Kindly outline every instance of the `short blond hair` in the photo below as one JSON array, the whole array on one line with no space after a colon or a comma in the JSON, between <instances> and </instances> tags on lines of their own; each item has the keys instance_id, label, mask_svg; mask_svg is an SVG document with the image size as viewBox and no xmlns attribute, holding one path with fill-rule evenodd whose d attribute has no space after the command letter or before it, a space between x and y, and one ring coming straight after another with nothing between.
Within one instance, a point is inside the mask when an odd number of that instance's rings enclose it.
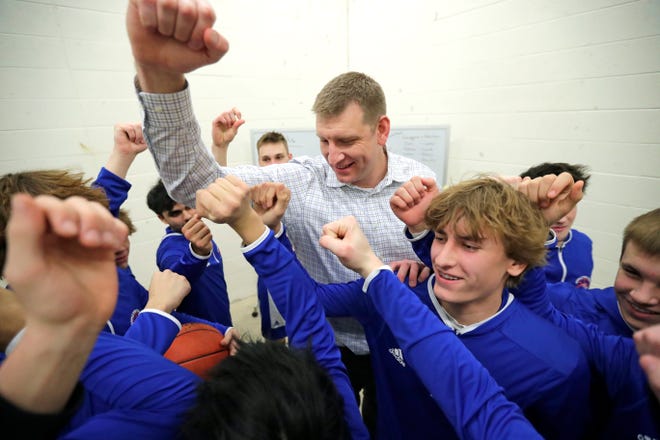
<instances>
[{"instance_id":1,"label":"short blond hair","mask_svg":"<svg viewBox=\"0 0 660 440\"><path fill-rule=\"evenodd\" d=\"M651 256L660 256L660 207L639 216L632 220L625 228L623 236L623 243L621 253L621 257L629 241L632 242L643 252Z\"/></svg>"},{"instance_id":2,"label":"short blond hair","mask_svg":"<svg viewBox=\"0 0 660 440\"><path fill-rule=\"evenodd\" d=\"M364 113L363 122L370 125L375 126L381 116L386 115L386 101L384 93L380 85L374 79L363 73L355 72L347 72L336 77L326 84L316 97L312 110L318 117L325 118L337 116L343 112L350 103L355 102L360 106Z\"/></svg>"},{"instance_id":3,"label":"short blond hair","mask_svg":"<svg viewBox=\"0 0 660 440\"><path fill-rule=\"evenodd\" d=\"M477 241L492 232L495 239L503 244L505 255L517 262L528 265L526 269L521 275L507 279L507 286L512 287L518 284L524 273L531 268L543 266L546 262L545 258L546 252L545 243L549 230L548 225L538 209L522 194L509 185L491 177L482 177L462 182L442 190L440 194L434 198L425 215L425 221L428 227L434 231L441 229L450 224L455 224L462 220L468 235Z\"/></svg>"},{"instance_id":4,"label":"short blond hair","mask_svg":"<svg viewBox=\"0 0 660 440\"><path fill-rule=\"evenodd\" d=\"M265 133L258 139L256 144L258 152L263 144L270 143L274 144L279 143L283 144L287 153L289 153L288 143L285 136L278 132L270 131Z\"/></svg>"}]
</instances>

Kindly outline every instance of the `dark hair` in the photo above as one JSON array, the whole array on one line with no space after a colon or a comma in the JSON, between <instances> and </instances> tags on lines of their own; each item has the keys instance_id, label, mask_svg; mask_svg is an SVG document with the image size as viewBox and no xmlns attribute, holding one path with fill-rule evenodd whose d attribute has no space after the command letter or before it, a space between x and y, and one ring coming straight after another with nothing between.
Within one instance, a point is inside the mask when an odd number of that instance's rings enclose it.
<instances>
[{"instance_id":1,"label":"dark hair","mask_svg":"<svg viewBox=\"0 0 660 440\"><path fill-rule=\"evenodd\" d=\"M4 266L6 249L5 235L7 223L11 214L11 197L17 193L26 193L33 196L44 195L50 195L61 199L65 199L72 196L79 196L91 201L97 202L109 209L109 202L103 189L90 186L91 179L85 178L84 174L60 169L44 170L27 171L7 174L0 177L0 270Z\"/></svg>"},{"instance_id":2,"label":"dark hair","mask_svg":"<svg viewBox=\"0 0 660 440\"><path fill-rule=\"evenodd\" d=\"M581 180L584 182L583 192L586 192L588 180L590 179L589 169L586 165L571 164L560 162L553 163L549 162L545 162L532 167L520 174L520 177L528 177L532 178L541 177L545 175L552 174L558 175L563 172L567 172L571 174L575 182Z\"/></svg>"},{"instance_id":3,"label":"dark hair","mask_svg":"<svg viewBox=\"0 0 660 440\"><path fill-rule=\"evenodd\" d=\"M169 195L161 179L151 188L147 195L147 205L153 212L160 216L164 212L171 210L176 203Z\"/></svg>"},{"instance_id":4,"label":"dark hair","mask_svg":"<svg viewBox=\"0 0 660 440\"><path fill-rule=\"evenodd\" d=\"M264 133L258 140L257 143L257 150L259 150L264 143L282 143L285 147L286 152L289 153L288 144L287 140L281 133L273 131Z\"/></svg>"},{"instance_id":5,"label":"dark hair","mask_svg":"<svg viewBox=\"0 0 660 440\"><path fill-rule=\"evenodd\" d=\"M329 375L316 361L311 351L291 349L282 344L266 340L266 342L241 342L237 354L225 359L211 370L209 378L198 387L198 398L195 406L189 413L183 429L185 438L194 439L252 440L257 439L301 439L334 440L348 438L349 434L344 418L343 401Z\"/></svg>"}]
</instances>

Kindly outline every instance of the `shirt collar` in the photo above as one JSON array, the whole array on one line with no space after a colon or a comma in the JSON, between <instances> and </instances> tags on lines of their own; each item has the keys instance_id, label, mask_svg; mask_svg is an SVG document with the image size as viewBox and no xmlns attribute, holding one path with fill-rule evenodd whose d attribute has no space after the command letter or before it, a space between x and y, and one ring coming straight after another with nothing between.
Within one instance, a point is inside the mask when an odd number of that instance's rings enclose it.
<instances>
[{"instance_id":1,"label":"shirt collar","mask_svg":"<svg viewBox=\"0 0 660 440\"><path fill-rule=\"evenodd\" d=\"M472 331L498 316L500 314L513 302L514 296L505 289L503 293L503 300L505 297L507 301L503 301L498 312L482 321L468 325L461 324L446 311L439 302L433 291L433 287L435 275L432 275L427 282L427 288L430 299L436 311L443 322L458 335L461 335Z\"/></svg>"}]
</instances>

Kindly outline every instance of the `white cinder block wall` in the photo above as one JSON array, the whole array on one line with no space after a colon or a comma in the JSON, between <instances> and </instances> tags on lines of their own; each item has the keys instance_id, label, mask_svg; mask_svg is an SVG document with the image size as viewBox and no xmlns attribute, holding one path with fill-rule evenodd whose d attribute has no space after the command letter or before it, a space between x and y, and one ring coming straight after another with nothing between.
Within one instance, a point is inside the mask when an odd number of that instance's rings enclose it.
<instances>
[{"instance_id":1,"label":"white cinder block wall","mask_svg":"<svg viewBox=\"0 0 660 440\"><path fill-rule=\"evenodd\" d=\"M622 229L631 218L660 205L660 0L569 0L446 0L405 2L365 0L320 3L309 0L232 2L216 0L217 28L230 40L231 50L223 60L190 76L194 104L206 139L210 138L210 121L222 111L238 105L247 121L228 154L231 165L252 161L249 128L314 128L311 106L316 93L332 77L347 70L362 70L381 82L388 98L388 111L394 126L450 124L451 138L447 175L450 182L484 171L516 173L540 161L567 161L590 165L593 175L586 199L582 202L576 225L594 239L595 286L610 285L616 269ZM132 86L133 66L124 28L125 2L96 0L0 0L0 174L35 168L70 168L94 177L112 147L112 124L139 119L140 115ZM140 282L148 284L163 226L145 206L145 194L158 176L147 152L137 159L128 176L133 185L127 205L139 230L132 238L131 266ZM237 250L240 243L225 226L213 226L214 236L223 253L230 294L234 300L255 293L256 278Z\"/></svg>"}]
</instances>

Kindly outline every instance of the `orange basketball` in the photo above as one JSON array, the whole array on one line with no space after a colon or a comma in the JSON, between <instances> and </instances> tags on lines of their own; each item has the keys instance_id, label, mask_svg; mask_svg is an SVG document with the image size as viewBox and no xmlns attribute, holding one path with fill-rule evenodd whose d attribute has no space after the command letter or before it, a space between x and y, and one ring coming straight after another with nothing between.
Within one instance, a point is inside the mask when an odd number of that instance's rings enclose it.
<instances>
[{"instance_id":1,"label":"orange basketball","mask_svg":"<svg viewBox=\"0 0 660 440\"><path fill-rule=\"evenodd\" d=\"M219 362L229 356L229 352L227 347L220 345L224 337L222 333L215 328L209 325L200 323L187 323L182 325L182 328L164 355L168 359L191 371L201 377L206 379L208 370L214 366Z\"/></svg>"}]
</instances>

